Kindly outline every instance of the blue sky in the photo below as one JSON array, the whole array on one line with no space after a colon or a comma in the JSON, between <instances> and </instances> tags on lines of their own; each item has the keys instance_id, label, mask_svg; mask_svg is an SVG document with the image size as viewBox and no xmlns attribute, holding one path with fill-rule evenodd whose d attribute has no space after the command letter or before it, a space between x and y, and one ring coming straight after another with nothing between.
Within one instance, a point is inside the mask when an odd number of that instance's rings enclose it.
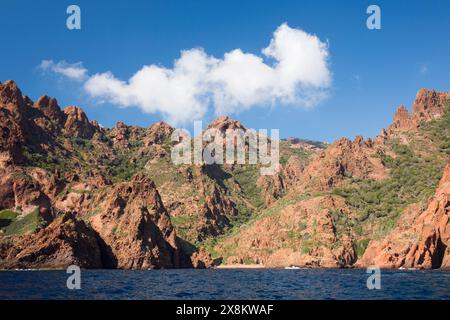
<instances>
[{"instance_id":1,"label":"blue sky","mask_svg":"<svg viewBox=\"0 0 450 320\"><path fill-rule=\"evenodd\" d=\"M200 47L210 56L222 58L225 53L237 48L261 57L261 50L268 46L275 30L285 21L291 28L297 28L315 36L328 45L328 66L332 79L327 91L328 97L313 108L307 109L290 105L253 106L232 116L252 128L279 128L281 137L293 136L331 142L342 136L353 137L360 134L366 137L374 136L391 122L395 110L401 102L410 109L418 88L428 88L445 91L450 91L450 44L448 32L450 28L450 2L445 0L415 1L270 1L266 0L252 1L79 1L15 1L2 2L2 35L0 55L0 81L14 79L25 94L35 99L44 94L56 97L61 106L74 105L82 106L90 119L95 119L105 126L112 126L118 121L147 127L163 117L160 113L145 113L136 106L121 107L112 101L101 103L83 90L83 83L45 72L38 67L43 60L64 61L71 63L81 62L90 75L110 71L116 78L126 81L145 65L155 65L171 69L175 59L180 58L180 51ZM71 31L66 28L66 7L71 4L79 4L82 14L82 30ZM380 5L382 12L382 30L368 30L366 26L366 8L371 4ZM207 123L216 117L214 112L210 108L202 119Z\"/></svg>"}]
</instances>

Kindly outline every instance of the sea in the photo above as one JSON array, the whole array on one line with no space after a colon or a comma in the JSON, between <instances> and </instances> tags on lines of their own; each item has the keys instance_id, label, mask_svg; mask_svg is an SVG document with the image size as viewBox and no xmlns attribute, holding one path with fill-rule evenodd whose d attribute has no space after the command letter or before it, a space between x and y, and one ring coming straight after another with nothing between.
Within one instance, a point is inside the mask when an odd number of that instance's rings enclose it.
<instances>
[{"instance_id":1,"label":"sea","mask_svg":"<svg viewBox=\"0 0 450 320\"><path fill-rule=\"evenodd\" d=\"M261 300L375 300L394 299L404 300L419 299L450 299L450 271L396 270L381 270L378 286L373 286L374 282L369 277L373 274L361 269L210 269L203 270L185 269L169 270L82 270L80 276L80 289L69 289L66 282L71 275L63 271L0 271L0 300L33 299L53 300L58 299L133 299L153 299L186 300L190 299L211 300Z\"/></svg>"}]
</instances>

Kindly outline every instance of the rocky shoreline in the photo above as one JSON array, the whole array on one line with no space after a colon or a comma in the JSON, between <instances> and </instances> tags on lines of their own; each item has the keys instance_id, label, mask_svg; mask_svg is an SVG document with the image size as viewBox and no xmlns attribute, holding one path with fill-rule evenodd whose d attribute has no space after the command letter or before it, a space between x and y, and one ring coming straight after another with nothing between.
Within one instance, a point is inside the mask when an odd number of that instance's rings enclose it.
<instances>
[{"instance_id":1,"label":"rocky shoreline","mask_svg":"<svg viewBox=\"0 0 450 320\"><path fill-rule=\"evenodd\" d=\"M352 141L344 137L329 145L295 138L280 141L280 171L272 176L260 176L258 167L239 165L174 165L170 160L172 127L161 121L147 128L128 126L121 122L111 129L101 127L96 121L90 121L82 109L72 106L61 109L56 99L44 96L34 102L22 93L13 81L5 81L0 88L0 269L63 269L74 264L86 269L108 269L227 268L282 268L295 266L310 268L364 268L372 265L395 269L448 269L450 265L450 164L446 165L450 151L449 92L419 90L411 114L403 105L396 111L393 123L374 139L356 138ZM224 115L209 125L224 134L227 129L238 128L248 130L239 122Z\"/></svg>"}]
</instances>

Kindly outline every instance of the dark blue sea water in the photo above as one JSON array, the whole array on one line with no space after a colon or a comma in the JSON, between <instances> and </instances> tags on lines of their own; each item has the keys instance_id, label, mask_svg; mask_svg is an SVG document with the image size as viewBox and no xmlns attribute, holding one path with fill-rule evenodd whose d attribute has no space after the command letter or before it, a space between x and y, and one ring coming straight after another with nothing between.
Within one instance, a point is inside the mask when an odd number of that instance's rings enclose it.
<instances>
[{"instance_id":1,"label":"dark blue sea water","mask_svg":"<svg viewBox=\"0 0 450 320\"><path fill-rule=\"evenodd\" d=\"M343 269L323 270L306 269L292 270L157 270L141 271L107 270L81 271L81 290L69 290L66 286L67 274L63 271L0 271L0 299L450 299L450 272L432 271L381 271L381 290L369 290L366 285L368 274L363 270L347 270Z\"/></svg>"}]
</instances>

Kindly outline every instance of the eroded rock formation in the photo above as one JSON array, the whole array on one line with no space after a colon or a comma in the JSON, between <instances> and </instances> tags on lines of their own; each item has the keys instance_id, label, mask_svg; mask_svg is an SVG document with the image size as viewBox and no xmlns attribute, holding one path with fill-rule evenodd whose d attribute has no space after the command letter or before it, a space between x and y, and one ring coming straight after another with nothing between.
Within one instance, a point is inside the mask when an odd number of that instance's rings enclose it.
<instances>
[{"instance_id":1,"label":"eroded rock formation","mask_svg":"<svg viewBox=\"0 0 450 320\"><path fill-rule=\"evenodd\" d=\"M358 262L358 265L362 267L373 265L385 268L397 268L401 267L410 268L422 268L427 269L443 267L448 268L450 236L450 225L449 221L450 213L450 163L446 168L440 184L425 210L421 210L420 204L415 204L408 207L404 212L400 220L399 226L385 239L371 241L367 249L364 254Z\"/></svg>"}]
</instances>

